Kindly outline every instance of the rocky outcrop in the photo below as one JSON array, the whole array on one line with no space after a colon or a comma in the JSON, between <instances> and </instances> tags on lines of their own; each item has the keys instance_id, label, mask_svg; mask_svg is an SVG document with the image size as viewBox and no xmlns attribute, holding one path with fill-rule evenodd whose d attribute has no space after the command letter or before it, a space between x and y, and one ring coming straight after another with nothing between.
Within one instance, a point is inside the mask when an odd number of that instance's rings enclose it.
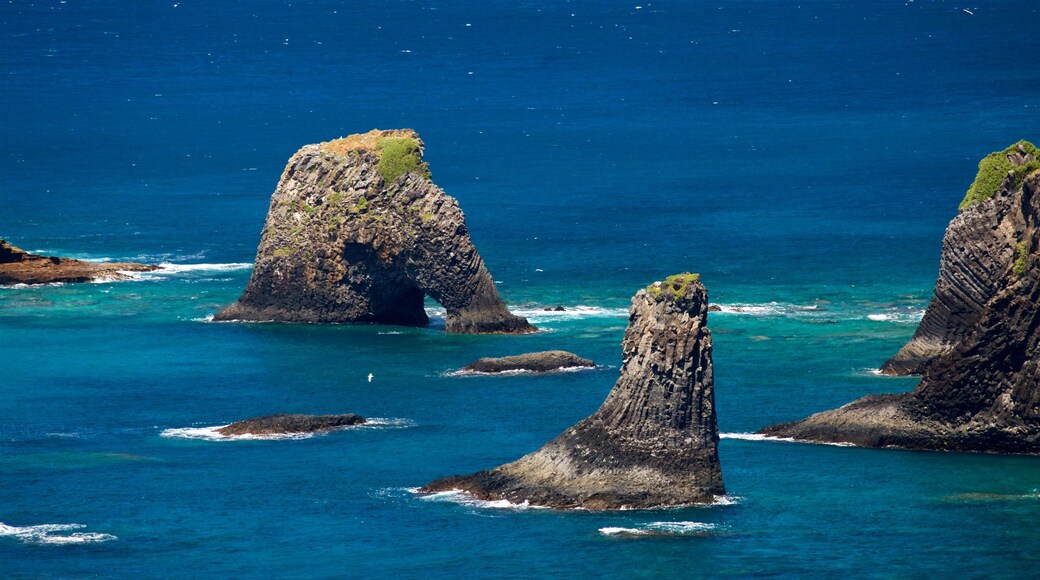
<instances>
[{"instance_id":1,"label":"rocky outcrop","mask_svg":"<svg viewBox=\"0 0 1040 580\"><path fill-rule=\"evenodd\" d=\"M353 414L323 415L278 414L244 420L230 424L217 430L221 435L230 436L253 435L276 435L300 433L313 433L324 432L365 423L365 419L359 415Z\"/></svg>"},{"instance_id":2,"label":"rocky outcrop","mask_svg":"<svg viewBox=\"0 0 1040 580\"><path fill-rule=\"evenodd\" d=\"M975 327L985 307L1001 286L1004 275L1017 258L1017 244L1021 234L1022 210L1014 205L1021 200L1010 194L1016 180L1013 174L1008 182L1000 184L999 193L980 203L967 198L961 212L950 222L943 239L939 275L931 301L912 339L894 356L883 364L880 369L883 374L897 376L920 374L933 362L956 347ZM1003 155L1006 161L996 172L1008 167L1025 168L1037 158L1030 152L1031 144L1021 142L980 162L980 180L985 179L986 162L993 156Z\"/></svg>"},{"instance_id":3,"label":"rocky outcrop","mask_svg":"<svg viewBox=\"0 0 1040 580\"><path fill-rule=\"evenodd\" d=\"M0 239L0 285L26 284L77 283L105 280L123 280L131 278L130 272L156 271L160 266L133 263L97 263L65 258L32 254L12 245L5 240Z\"/></svg>"},{"instance_id":4,"label":"rocky outcrop","mask_svg":"<svg viewBox=\"0 0 1040 580\"><path fill-rule=\"evenodd\" d=\"M216 315L215 320L360 323L378 323L417 326L429 323L423 306L424 296L430 296L446 308L446 331L460 333L526 333L535 330L524 318L512 315L500 299L487 268L471 242L459 204L432 182L422 157L423 143L413 130L376 131L303 147L291 158L272 197L250 282L239 300Z\"/></svg>"},{"instance_id":5,"label":"rocky outcrop","mask_svg":"<svg viewBox=\"0 0 1040 580\"><path fill-rule=\"evenodd\" d=\"M501 500L560 508L610 509L673 506L713 501L714 496L724 492L717 450L718 436L714 402L711 334L706 327L707 293L695 274L673 276L639 291L632 300L629 324L622 343L623 366L619 378L600 409L536 451L512 463L471 475L439 479L422 488L425 493L461 489L480 499Z\"/></svg>"},{"instance_id":6,"label":"rocky outcrop","mask_svg":"<svg viewBox=\"0 0 1040 580\"><path fill-rule=\"evenodd\" d=\"M464 371L484 373L497 373L513 371L547 372L571 368L591 368L596 366L594 362L565 351L553 350L495 358L482 358L464 367Z\"/></svg>"},{"instance_id":7,"label":"rocky outcrop","mask_svg":"<svg viewBox=\"0 0 1040 580\"><path fill-rule=\"evenodd\" d=\"M949 317L950 309L943 310L945 318L957 327L956 332L945 330L950 340L928 356L939 356L924 366L924 376L913 393L868 396L835 410L822 412L800 421L767 427L759 433L808 441L852 443L860 446L1031 454L1040 453L1040 278L1036 266L1040 217L1040 170L1006 179L994 196L964 210L972 216L955 220L947 234L942 271L951 273L942 292L937 288L933 306L947 304L940 297L955 297L962 306L959 317ZM966 253L956 251L951 240L963 240L973 248ZM971 254L984 264L973 268L969 264Z\"/></svg>"}]
</instances>

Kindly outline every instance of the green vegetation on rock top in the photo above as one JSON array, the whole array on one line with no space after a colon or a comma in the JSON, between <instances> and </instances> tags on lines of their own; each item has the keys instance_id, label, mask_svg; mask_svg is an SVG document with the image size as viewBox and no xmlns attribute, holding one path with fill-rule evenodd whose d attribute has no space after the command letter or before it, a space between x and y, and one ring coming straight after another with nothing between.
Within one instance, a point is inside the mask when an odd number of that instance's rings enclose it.
<instances>
[{"instance_id":1,"label":"green vegetation on rock top","mask_svg":"<svg viewBox=\"0 0 1040 580\"><path fill-rule=\"evenodd\" d=\"M690 284L699 281L700 277L698 273L686 273L678 274L667 277L663 282L655 282L646 288L647 292L655 297L661 295L664 290L668 290L674 299L677 300L684 296Z\"/></svg>"},{"instance_id":2,"label":"green vegetation on rock top","mask_svg":"<svg viewBox=\"0 0 1040 580\"><path fill-rule=\"evenodd\" d=\"M1027 141L1020 141L1001 151L994 152L988 155L979 162L977 176L959 206L961 210L991 198L999 189L1009 171L1013 171L1015 176L1015 182L1013 186L1017 187L1025 176L1040 167L1040 161L1036 160L1020 166L1014 166L1008 158L1009 154L1017 153L1019 146L1028 154L1040 159L1040 151L1031 143Z\"/></svg>"},{"instance_id":3,"label":"green vegetation on rock top","mask_svg":"<svg viewBox=\"0 0 1040 580\"><path fill-rule=\"evenodd\" d=\"M419 143L414 139L403 137L386 137L377 142L376 149L380 151L380 158L378 170L385 183L390 184L402 175L412 172L416 172L421 176L429 180L430 176L427 164L421 161Z\"/></svg>"}]
</instances>

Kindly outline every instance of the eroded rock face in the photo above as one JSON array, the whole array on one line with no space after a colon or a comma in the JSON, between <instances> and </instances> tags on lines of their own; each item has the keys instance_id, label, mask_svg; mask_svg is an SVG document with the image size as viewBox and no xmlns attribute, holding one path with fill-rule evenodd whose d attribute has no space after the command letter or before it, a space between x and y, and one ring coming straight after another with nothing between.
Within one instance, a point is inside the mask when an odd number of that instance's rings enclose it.
<instances>
[{"instance_id":1,"label":"eroded rock face","mask_svg":"<svg viewBox=\"0 0 1040 580\"><path fill-rule=\"evenodd\" d=\"M344 427L362 424L366 422L364 418L355 414L322 415L279 414L249 419L233 423L216 431L224 436L247 435L272 435L302 433L312 433L328 431Z\"/></svg>"},{"instance_id":2,"label":"eroded rock face","mask_svg":"<svg viewBox=\"0 0 1040 580\"><path fill-rule=\"evenodd\" d=\"M51 256L43 256L32 254L12 245L5 240L0 240L0 285L26 284L79 283L100 280L123 280L132 278L127 272L138 272L159 270L159 266L134 263L97 263Z\"/></svg>"},{"instance_id":3,"label":"eroded rock face","mask_svg":"<svg viewBox=\"0 0 1040 580\"><path fill-rule=\"evenodd\" d=\"M1017 259L1016 246L1022 231L1022 208L1014 205L1022 200L1012 194L1006 186L989 201L966 206L950 223L944 235L939 275L931 301L912 339L894 356L883 364L880 369L883 374L897 376L920 374L932 363L944 354L951 351L974 329L986 305L994 296L1003 283L1003 278L1010 265ZM1005 152L1011 166L1020 167L1037 160L1020 145Z\"/></svg>"},{"instance_id":4,"label":"eroded rock face","mask_svg":"<svg viewBox=\"0 0 1040 580\"><path fill-rule=\"evenodd\" d=\"M465 371L485 373L498 373L512 371L548 372L562 369L571 368L596 367L594 362L565 351L555 350L495 358L482 358L464 367Z\"/></svg>"},{"instance_id":5,"label":"eroded rock face","mask_svg":"<svg viewBox=\"0 0 1040 580\"><path fill-rule=\"evenodd\" d=\"M957 337L925 368L922 380L912 393L868 396L835 410L822 412L796 422L767 427L759 433L810 441L845 442L863 446L1031 454L1040 453L1040 279L1036 266L1040 217L1040 172L1034 172L1012 190L1005 186L991 199L980 203L974 216L951 225L964 240L973 240L971 251L976 253L984 265L973 271L967 263L969 253L957 253L944 246L944 261L955 255L963 275L948 278L962 290L936 290L936 296L955 296L969 313L955 318ZM954 267L944 262L943 271L952 271ZM967 272L980 272L974 278Z\"/></svg>"},{"instance_id":6,"label":"eroded rock face","mask_svg":"<svg viewBox=\"0 0 1040 580\"><path fill-rule=\"evenodd\" d=\"M446 331L461 333L526 333L535 330L524 318L512 315L500 299L488 270L470 240L463 215L456 201L433 183L421 159L423 143L412 130L376 131L301 148L290 160L273 195L250 282L239 300L216 315L215 320L378 323L417 326L429 323L422 302L427 294L446 308ZM402 144L412 147L406 154L388 153ZM400 164L387 163L393 154Z\"/></svg>"},{"instance_id":7,"label":"eroded rock face","mask_svg":"<svg viewBox=\"0 0 1040 580\"><path fill-rule=\"evenodd\" d=\"M427 492L461 489L481 499L523 502L550 507L600 509L645 508L710 502L724 491L717 451L718 435L714 402L711 335L706 325L708 303L705 289L695 275L679 275L639 291L632 300L629 323L622 345L623 365L619 379L598 411L570 428L538 450L514 462L468 476L450 477L435 481L421 490Z\"/></svg>"}]
</instances>

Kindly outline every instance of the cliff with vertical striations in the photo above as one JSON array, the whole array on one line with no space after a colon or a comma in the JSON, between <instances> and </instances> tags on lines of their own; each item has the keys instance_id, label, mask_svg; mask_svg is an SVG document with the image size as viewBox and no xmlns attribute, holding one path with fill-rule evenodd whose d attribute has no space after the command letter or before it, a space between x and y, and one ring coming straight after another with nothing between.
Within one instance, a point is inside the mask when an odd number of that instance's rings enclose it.
<instances>
[{"instance_id":1,"label":"cliff with vertical striations","mask_svg":"<svg viewBox=\"0 0 1040 580\"><path fill-rule=\"evenodd\" d=\"M1036 267L1040 221L1040 164L1021 143L1013 151L997 152L1015 158L993 194L974 198L970 194L946 235L940 279L929 313L911 344L904 348L899 359L921 365L925 374L913 393L868 396L837 409L818 413L800 421L767 427L759 433L808 441L845 442L863 446L1031 454L1040 454L1040 279Z\"/></svg>"},{"instance_id":2,"label":"cliff with vertical striations","mask_svg":"<svg viewBox=\"0 0 1040 580\"><path fill-rule=\"evenodd\" d=\"M630 319L622 344L623 364L619 379L598 411L570 428L538 450L514 462L468 476L450 477L432 482L421 491L432 492L459 489L481 499L529 503L548 507L597 509L646 508L711 502L716 495L725 493L717 451L718 435L714 401L711 334L706 326L708 306L706 291L695 274L682 274L654 284L633 296Z\"/></svg>"},{"instance_id":3,"label":"cliff with vertical striations","mask_svg":"<svg viewBox=\"0 0 1040 580\"><path fill-rule=\"evenodd\" d=\"M535 330L524 318L512 315L499 297L487 268L470 239L459 204L431 181L426 164L422 162L423 143L414 130L375 131L301 148L290 160L273 195L250 282L240 299L216 315L215 320L376 323L420 326L429 322L423 306L424 296L428 295L446 308L446 331L459 333L526 333Z\"/></svg>"}]
</instances>

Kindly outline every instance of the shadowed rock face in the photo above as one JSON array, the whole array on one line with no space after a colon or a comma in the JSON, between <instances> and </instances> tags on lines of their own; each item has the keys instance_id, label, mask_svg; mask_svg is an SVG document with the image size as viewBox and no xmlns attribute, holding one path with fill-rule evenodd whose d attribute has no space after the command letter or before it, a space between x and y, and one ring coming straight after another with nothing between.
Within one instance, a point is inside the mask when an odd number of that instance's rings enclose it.
<instances>
[{"instance_id":1,"label":"shadowed rock face","mask_svg":"<svg viewBox=\"0 0 1040 580\"><path fill-rule=\"evenodd\" d=\"M421 158L423 141L411 130L377 131L301 148L290 160L273 195L250 282L239 300L216 315L215 320L378 323L417 326L429 323L422 302L427 294L446 308L446 331L460 333L526 333L535 330L524 318L510 314L500 299L488 270L470 240L463 215L456 201L431 182ZM386 143L404 141L414 144L414 167L389 181L384 180Z\"/></svg>"},{"instance_id":2,"label":"shadowed rock face","mask_svg":"<svg viewBox=\"0 0 1040 580\"><path fill-rule=\"evenodd\" d=\"M468 476L439 479L422 489L427 492L461 489L481 499L522 502L558 508L616 509L624 507L645 508L710 502L724 491L717 451L718 435L714 402L710 331L706 328L707 298L705 289L694 275L680 275L639 291L632 300L629 323L622 345L623 365L619 379L598 411L570 428L538 450L514 462Z\"/></svg>"},{"instance_id":3,"label":"shadowed rock face","mask_svg":"<svg viewBox=\"0 0 1040 580\"><path fill-rule=\"evenodd\" d=\"M920 374L942 355L952 350L975 328L986 305L1001 287L1005 273L1016 258L1016 247L1022 228L1022 208L1015 206L1022 200L1006 190L984 203L978 203L965 208L950 223L944 235L939 275L931 301L912 339L894 356L883 364L880 369L883 374L897 376ZM1022 166L1036 159L1019 146L1018 150L1006 154L1011 165Z\"/></svg>"},{"instance_id":4,"label":"shadowed rock face","mask_svg":"<svg viewBox=\"0 0 1040 580\"><path fill-rule=\"evenodd\" d=\"M126 272L158 271L159 266L131 263L97 263L51 256L43 256L32 254L12 245L4 240L0 240L0 285L27 284L76 283L88 282L101 279L116 280L123 280L132 278Z\"/></svg>"},{"instance_id":5,"label":"shadowed rock face","mask_svg":"<svg viewBox=\"0 0 1040 580\"><path fill-rule=\"evenodd\" d=\"M496 358L481 358L463 368L467 371L489 373L496 373L521 370L536 372L547 372L567 368L595 367L595 362L565 351L556 350L539 352Z\"/></svg>"},{"instance_id":6,"label":"shadowed rock face","mask_svg":"<svg viewBox=\"0 0 1040 580\"><path fill-rule=\"evenodd\" d=\"M241 435L269 435L322 432L353 425L363 424L366 420L362 417L355 414L323 415L279 414L238 421L216 431L224 436Z\"/></svg>"},{"instance_id":7,"label":"shadowed rock face","mask_svg":"<svg viewBox=\"0 0 1040 580\"><path fill-rule=\"evenodd\" d=\"M819 413L800 421L767 427L759 433L811 441L845 442L863 446L1031 454L1040 453L1040 279L1036 266L1040 212L1040 172L1034 172L1012 191L1006 186L993 198L979 204L977 213L1000 217L978 221L977 229L967 231L967 219L950 226L963 230L964 239L975 240L974 248L992 248L977 258L999 271L973 277L950 277L965 287L992 284L992 290L959 293L967 306L969 295L984 301L977 312L954 319L957 323L970 326L956 330L960 336L924 369L924 377L912 393L864 397L838 409ZM944 249L944 262L952 255L948 247ZM950 265L944 263L943 271L951 271Z\"/></svg>"}]
</instances>

